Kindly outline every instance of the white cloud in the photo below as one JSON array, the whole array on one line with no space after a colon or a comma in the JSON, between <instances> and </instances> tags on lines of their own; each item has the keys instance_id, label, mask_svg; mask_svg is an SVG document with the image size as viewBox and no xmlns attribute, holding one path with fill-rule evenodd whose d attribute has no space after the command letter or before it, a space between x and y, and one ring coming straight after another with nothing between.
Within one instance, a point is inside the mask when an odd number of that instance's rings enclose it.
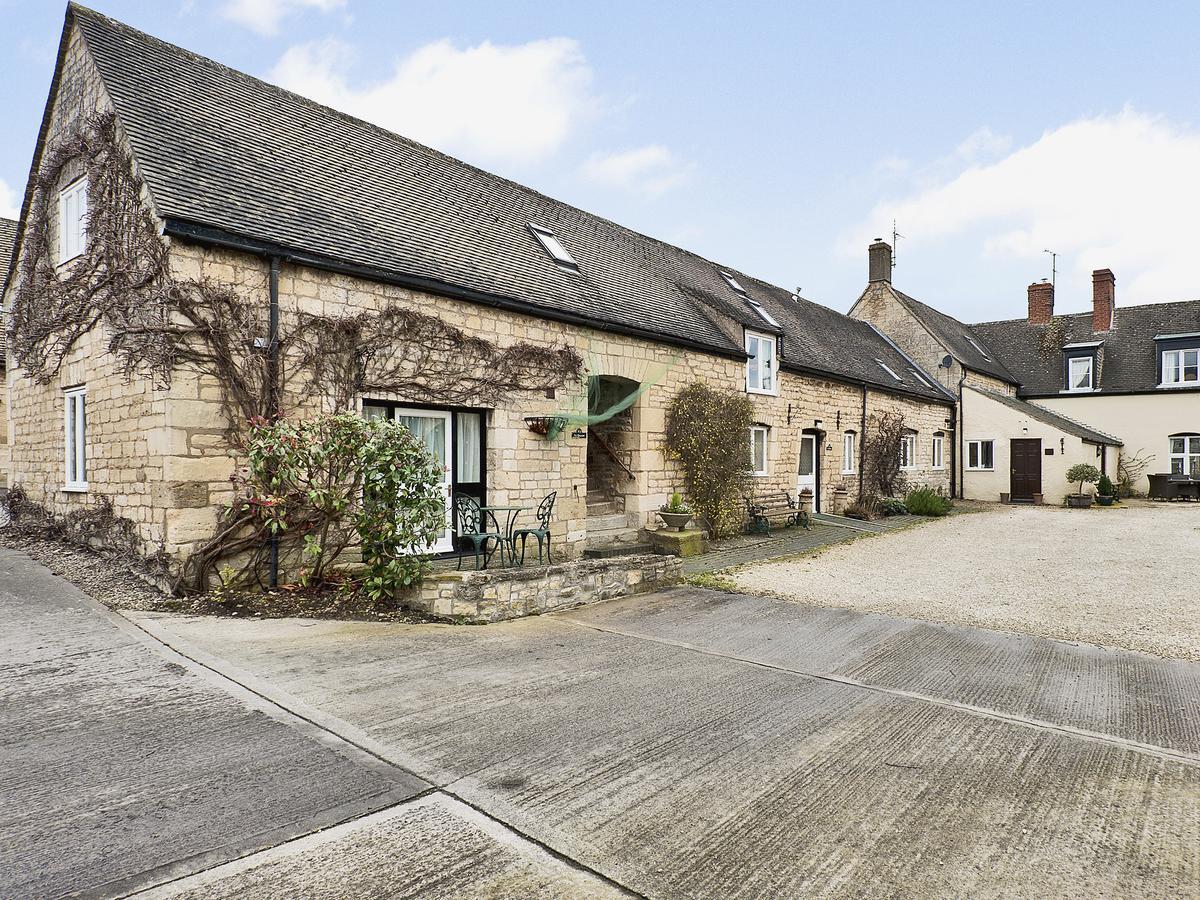
<instances>
[{"instance_id":1,"label":"white cloud","mask_svg":"<svg viewBox=\"0 0 1200 900\"><path fill-rule=\"evenodd\" d=\"M396 62L389 77L375 84L353 87L348 76L356 58L353 49L341 41L329 40L292 47L278 60L271 79L298 93L433 146L478 159L534 161L553 153L567 140L578 121L595 113L597 104L591 93L591 71L577 42L566 38L551 38L518 45L498 45L487 42L460 49L445 40L428 44Z\"/></svg>"},{"instance_id":2,"label":"white cloud","mask_svg":"<svg viewBox=\"0 0 1200 900\"><path fill-rule=\"evenodd\" d=\"M582 173L588 179L601 185L652 195L657 195L685 183L696 169L693 163L681 159L664 146L655 144L630 150L606 154L595 154L582 165Z\"/></svg>"},{"instance_id":3,"label":"white cloud","mask_svg":"<svg viewBox=\"0 0 1200 900\"><path fill-rule=\"evenodd\" d=\"M16 219L19 213L18 208L18 198L15 190L10 187L3 179L0 179L0 218Z\"/></svg>"},{"instance_id":4,"label":"white cloud","mask_svg":"<svg viewBox=\"0 0 1200 900\"><path fill-rule=\"evenodd\" d=\"M1012 143L1011 136L997 134L988 127L984 126L969 135L956 147L955 154L959 159L972 163L988 158L994 158L1002 155L1008 151Z\"/></svg>"},{"instance_id":5,"label":"white cloud","mask_svg":"<svg viewBox=\"0 0 1200 900\"><path fill-rule=\"evenodd\" d=\"M313 9L323 13L328 13L344 7L347 0L227 0L221 9L221 14L228 19L249 28L262 35L271 36L277 34L282 20L292 13L306 9Z\"/></svg>"},{"instance_id":6,"label":"white cloud","mask_svg":"<svg viewBox=\"0 0 1200 900\"><path fill-rule=\"evenodd\" d=\"M879 203L864 222L846 233L838 245L845 254L857 256L872 236L889 232L894 217L907 237L906 249L911 254L924 244L926 257L937 252L936 245L970 236L986 258L996 262L1027 261L1044 268L1044 248L1058 251L1060 270L1073 282L1089 281L1092 268L1110 267L1117 273L1120 303L1154 302L1194 295L1194 210L1200 207L1200 182L1195 173L1200 154L1200 133L1127 108L1120 113L1076 120L1043 134L1039 139L988 165L970 164L967 153L994 152L1001 142L978 132L959 146L965 169L933 186L921 187L902 200Z\"/></svg>"}]
</instances>

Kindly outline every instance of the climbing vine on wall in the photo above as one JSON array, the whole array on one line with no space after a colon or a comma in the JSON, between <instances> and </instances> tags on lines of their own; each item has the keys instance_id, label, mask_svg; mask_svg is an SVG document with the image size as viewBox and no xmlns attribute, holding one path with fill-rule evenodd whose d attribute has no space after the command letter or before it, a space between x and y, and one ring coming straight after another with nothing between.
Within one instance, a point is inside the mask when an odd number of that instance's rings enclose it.
<instances>
[{"instance_id":1,"label":"climbing vine on wall","mask_svg":"<svg viewBox=\"0 0 1200 900\"><path fill-rule=\"evenodd\" d=\"M545 391L582 378L583 360L573 348L519 343L503 348L446 323L434 314L399 308L339 316L320 316L285 308L281 313L276 364L269 353L266 278L252 285L174 275L168 246L151 211L143 182L122 142L114 115L90 115L48 149L33 186L11 310L10 347L22 374L44 383L53 379L84 336L101 328L116 367L126 378L145 377L164 389L180 369L211 377L219 387L232 441L241 441L251 422L289 416L317 399L333 412L350 410L363 391L386 392L427 402L484 404L516 393ZM81 256L60 266L53 225L59 189L76 177L87 177L86 246ZM227 528L204 551L210 563L235 550Z\"/></svg>"}]
</instances>

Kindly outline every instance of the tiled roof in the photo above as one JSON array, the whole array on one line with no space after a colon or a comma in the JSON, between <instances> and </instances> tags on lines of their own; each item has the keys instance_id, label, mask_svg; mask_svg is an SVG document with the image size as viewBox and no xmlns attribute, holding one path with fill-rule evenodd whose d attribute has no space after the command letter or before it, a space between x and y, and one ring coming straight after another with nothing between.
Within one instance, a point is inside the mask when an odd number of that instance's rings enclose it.
<instances>
[{"instance_id":1,"label":"tiled roof","mask_svg":"<svg viewBox=\"0 0 1200 900\"><path fill-rule=\"evenodd\" d=\"M989 345L973 332L974 326L967 325L893 288L892 289L899 299L910 311L950 352L966 368L1015 384L1020 381L1000 360ZM975 344L971 344L971 338L975 338Z\"/></svg>"},{"instance_id":2,"label":"tiled roof","mask_svg":"<svg viewBox=\"0 0 1200 900\"><path fill-rule=\"evenodd\" d=\"M0 309L2 309L3 298L16 240L17 221L0 218ZM0 370L4 370L6 354L6 318L0 314Z\"/></svg>"},{"instance_id":3,"label":"tiled roof","mask_svg":"<svg viewBox=\"0 0 1200 900\"><path fill-rule=\"evenodd\" d=\"M1053 349L1044 349L1043 345L1048 326L1030 324L1026 318L975 324L971 329L996 352L1010 370L1019 374L1021 396L1057 395L1065 388L1061 347L1068 344L1103 341L1099 379L1099 394L1155 390L1158 382L1156 335L1200 332L1200 300L1178 302L1122 307L1116 309L1111 330L1107 332L1092 332L1092 312L1058 316L1063 332L1052 341Z\"/></svg>"},{"instance_id":4,"label":"tiled roof","mask_svg":"<svg viewBox=\"0 0 1200 900\"><path fill-rule=\"evenodd\" d=\"M732 356L743 354L741 334L724 317L763 329L762 319L719 276L726 270L785 327L781 366L870 383L884 389L944 400L945 393L912 380L899 386L878 369L876 357L908 369L911 363L863 324L740 272L620 226L396 135L161 41L94 12L72 4L67 20L80 28L108 90L160 215L174 234L185 234L193 225L386 276L423 279L483 297L512 301L536 315L595 323ZM559 269L529 231L530 222L551 229L579 264L578 274Z\"/></svg>"},{"instance_id":5,"label":"tiled roof","mask_svg":"<svg viewBox=\"0 0 1200 900\"><path fill-rule=\"evenodd\" d=\"M1058 428L1064 432L1090 442L1109 445L1123 445L1123 440L1099 431L1058 413L1037 405L1000 392L965 384L965 388L976 392L1034 419Z\"/></svg>"}]
</instances>

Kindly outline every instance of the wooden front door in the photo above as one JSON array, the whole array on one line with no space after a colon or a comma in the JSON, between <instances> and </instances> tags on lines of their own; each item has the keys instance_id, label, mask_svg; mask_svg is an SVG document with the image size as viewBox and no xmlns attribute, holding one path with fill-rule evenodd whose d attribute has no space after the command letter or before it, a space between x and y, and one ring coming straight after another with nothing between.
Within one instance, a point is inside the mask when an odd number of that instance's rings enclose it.
<instances>
[{"instance_id":1,"label":"wooden front door","mask_svg":"<svg viewBox=\"0 0 1200 900\"><path fill-rule=\"evenodd\" d=\"M1035 494L1042 494L1041 477L1042 454L1041 439L1012 439L1010 454L1010 493L1012 501L1021 501L1032 502Z\"/></svg>"}]
</instances>

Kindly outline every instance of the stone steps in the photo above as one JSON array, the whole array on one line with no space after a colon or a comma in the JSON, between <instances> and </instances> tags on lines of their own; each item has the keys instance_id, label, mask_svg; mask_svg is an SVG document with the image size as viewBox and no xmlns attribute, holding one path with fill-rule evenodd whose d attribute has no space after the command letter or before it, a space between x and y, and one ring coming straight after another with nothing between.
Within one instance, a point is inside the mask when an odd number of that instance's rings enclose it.
<instances>
[{"instance_id":1,"label":"stone steps","mask_svg":"<svg viewBox=\"0 0 1200 900\"><path fill-rule=\"evenodd\" d=\"M623 511L618 502L614 500L596 501L589 500L587 504L587 515L589 520L602 518L622 513Z\"/></svg>"}]
</instances>

